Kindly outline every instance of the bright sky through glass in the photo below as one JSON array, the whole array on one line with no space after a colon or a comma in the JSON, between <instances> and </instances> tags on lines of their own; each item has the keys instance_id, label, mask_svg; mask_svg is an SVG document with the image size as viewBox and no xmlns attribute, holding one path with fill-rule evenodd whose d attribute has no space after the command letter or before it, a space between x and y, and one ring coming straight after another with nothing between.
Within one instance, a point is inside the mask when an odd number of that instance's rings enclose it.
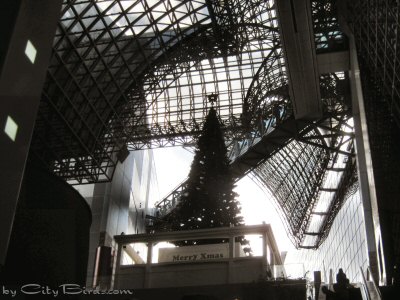
<instances>
[{"instance_id":1,"label":"bright sky through glass","mask_svg":"<svg viewBox=\"0 0 400 300\"><path fill-rule=\"evenodd\" d=\"M249 178L246 177L239 181L236 188L242 207L242 213L246 225L262 224L264 222L271 225L280 251L287 251L294 248L289 239L284 228L281 220L272 203L261 189ZM192 153L180 147L174 147L172 148L161 148L153 150L159 187L160 193L164 197L187 178L193 157Z\"/></svg>"}]
</instances>

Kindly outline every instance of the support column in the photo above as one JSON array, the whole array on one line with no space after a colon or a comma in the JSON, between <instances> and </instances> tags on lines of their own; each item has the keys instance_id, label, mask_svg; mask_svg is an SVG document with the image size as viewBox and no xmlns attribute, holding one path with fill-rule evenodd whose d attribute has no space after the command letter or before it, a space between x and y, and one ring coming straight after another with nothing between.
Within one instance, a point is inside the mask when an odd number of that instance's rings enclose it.
<instances>
[{"instance_id":1,"label":"support column","mask_svg":"<svg viewBox=\"0 0 400 300\"><path fill-rule=\"evenodd\" d=\"M283 50L285 54L285 63L288 77L290 98L292 101L295 119L319 119L322 115L322 104L319 85L319 74L314 41L312 20L311 15L311 2L307 0L298 0L294 1L282 0L277 0L276 5Z\"/></svg>"},{"instance_id":2,"label":"support column","mask_svg":"<svg viewBox=\"0 0 400 300\"><path fill-rule=\"evenodd\" d=\"M1 4L0 23L0 153L0 238L0 266L4 265L7 253L8 246L25 166L44 81L51 53L51 48L57 24L60 16L62 0L3 0Z\"/></svg>"},{"instance_id":3,"label":"support column","mask_svg":"<svg viewBox=\"0 0 400 300\"><path fill-rule=\"evenodd\" d=\"M117 249L116 254L116 259L114 260L113 277L112 275L113 279L111 285L111 289L118 289L118 279L119 279L121 262L122 250L124 246L125 245L121 244L117 243L116 245ZM92 287L94 288L95 286L93 285Z\"/></svg>"},{"instance_id":4,"label":"support column","mask_svg":"<svg viewBox=\"0 0 400 300\"><path fill-rule=\"evenodd\" d=\"M263 272L268 275L269 274L273 277L275 276L274 271L274 265L273 267L272 262L271 253L272 253L271 249L271 244L269 240L268 235L266 231L264 231L262 235L262 248L263 254L262 252L263 258L263 262L262 260L263 266ZM270 263L268 263L268 253L267 249L269 246L270 252Z\"/></svg>"},{"instance_id":5,"label":"support column","mask_svg":"<svg viewBox=\"0 0 400 300\"><path fill-rule=\"evenodd\" d=\"M229 239L229 252L228 271L228 284L233 283L233 270L234 266L233 265L233 261L235 257L235 238L234 236L230 236Z\"/></svg>"},{"instance_id":6,"label":"support column","mask_svg":"<svg viewBox=\"0 0 400 300\"><path fill-rule=\"evenodd\" d=\"M148 246L147 253L147 260L145 268L144 287L145 288L150 288L151 286L151 270L152 258L153 246L153 242L149 242L147 246Z\"/></svg>"},{"instance_id":7,"label":"support column","mask_svg":"<svg viewBox=\"0 0 400 300\"><path fill-rule=\"evenodd\" d=\"M379 279L382 284L385 278L385 270L379 270L377 246L381 239L381 233L374 176L369 139L362 89L361 85L360 74L354 37L349 33L350 47L350 61L351 67L350 74L350 79L352 98L356 153L360 191L363 205L366 237L369 262L375 280ZM385 266L382 261L382 266Z\"/></svg>"}]
</instances>

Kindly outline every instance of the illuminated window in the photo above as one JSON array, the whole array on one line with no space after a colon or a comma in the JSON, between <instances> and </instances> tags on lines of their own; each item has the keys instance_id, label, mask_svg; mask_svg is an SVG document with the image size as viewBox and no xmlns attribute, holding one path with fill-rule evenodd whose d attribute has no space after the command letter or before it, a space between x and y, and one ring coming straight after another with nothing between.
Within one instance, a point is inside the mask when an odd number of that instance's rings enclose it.
<instances>
[{"instance_id":1,"label":"illuminated window","mask_svg":"<svg viewBox=\"0 0 400 300\"><path fill-rule=\"evenodd\" d=\"M28 39L27 44L25 50L25 54L31 62L33 64L34 64L37 52L37 51L33 44Z\"/></svg>"},{"instance_id":2,"label":"illuminated window","mask_svg":"<svg viewBox=\"0 0 400 300\"><path fill-rule=\"evenodd\" d=\"M17 135L18 127L17 123L9 116L8 115L4 131L9 137L12 141L15 141L16 135Z\"/></svg>"}]
</instances>

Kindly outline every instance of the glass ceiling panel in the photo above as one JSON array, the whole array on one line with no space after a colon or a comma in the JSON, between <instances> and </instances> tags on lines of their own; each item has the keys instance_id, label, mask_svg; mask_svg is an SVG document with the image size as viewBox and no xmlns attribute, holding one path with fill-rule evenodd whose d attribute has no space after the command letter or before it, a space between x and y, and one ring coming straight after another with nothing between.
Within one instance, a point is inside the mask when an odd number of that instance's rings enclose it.
<instances>
[{"instance_id":1,"label":"glass ceiling panel","mask_svg":"<svg viewBox=\"0 0 400 300\"><path fill-rule=\"evenodd\" d=\"M227 138L235 141L242 154L260 138L264 126L271 132L278 124L279 116L289 119L291 108L287 92L287 81L275 10L273 1L258 0L246 1L222 1L129 0L74 1L64 0L62 15L53 45L53 56L50 64L33 147L59 176L81 182L93 182L110 179L109 175L117 163L115 154L125 147L136 149L192 144L210 107L207 97L212 93L218 94L216 107L223 122ZM325 211L333 200L328 192L320 191L320 202L317 202L316 189L324 175L324 188L336 188L339 182L333 174L323 172L329 158L325 150L293 140L258 169L259 175L270 186L287 218L292 235L299 239L295 242L304 241L304 231L318 229L320 216L314 220L310 217L311 209ZM347 166L344 156L339 155L335 158L338 169ZM42 144L43 140L56 147L50 151ZM273 116L271 111L276 103L279 111ZM49 128L58 128L53 136ZM343 144L341 150L348 146Z\"/></svg>"},{"instance_id":2,"label":"glass ceiling panel","mask_svg":"<svg viewBox=\"0 0 400 300\"><path fill-rule=\"evenodd\" d=\"M276 14L271 1L246 1L246 11L239 5L230 5L232 16L240 16L236 21L237 30L230 29L234 37L223 44L225 48L218 45L205 51L207 56L188 56L187 65L178 65L182 73L165 76L157 87L149 80L145 86L153 91L146 95L146 104L149 108L146 123L155 124L166 132L174 133L184 131L187 125L192 129L202 121L209 105L206 96L213 92L219 94L218 109L222 120L228 126L238 120L244 120L243 125L249 125L248 138L237 141L232 148L232 159L245 153L253 143L262 139L259 135L265 124L267 134L279 128L278 118L286 120L290 114L290 107L283 96L287 84L283 59L275 42L279 40L278 34L267 35L274 29L266 30L267 26L277 28ZM351 130L350 120L342 117L348 116L343 94L338 91L346 84L347 76L343 73L321 75L321 94L324 107L333 117L329 117L313 131L306 134L297 136L265 162L257 166L255 175L264 187L268 186L275 197L286 219L288 231L297 246L317 248L324 239L341 204L345 201L347 192L355 181L352 153L352 137L348 134ZM224 14L229 8L220 7L213 12L220 12L220 21L224 20ZM213 36L217 43L223 33L229 36L220 25L221 30ZM270 110L277 106L279 111L271 116ZM255 24L242 30L241 24ZM323 9L317 11L313 6L313 14L323 13ZM267 58L272 52L272 60ZM247 116L251 120L245 123ZM340 170L331 171L327 168Z\"/></svg>"}]
</instances>

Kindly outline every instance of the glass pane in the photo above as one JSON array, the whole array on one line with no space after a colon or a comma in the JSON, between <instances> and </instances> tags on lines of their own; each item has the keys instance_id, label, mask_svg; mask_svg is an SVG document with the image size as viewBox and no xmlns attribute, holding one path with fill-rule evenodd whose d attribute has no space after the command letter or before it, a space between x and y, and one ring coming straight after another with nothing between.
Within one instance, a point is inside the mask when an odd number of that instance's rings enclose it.
<instances>
[{"instance_id":1,"label":"glass pane","mask_svg":"<svg viewBox=\"0 0 400 300\"><path fill-rule=\"evenodd\" d=\"M146 243L131 243L133 244L128 244L123 246L121 258L121 265L129 265L146 264L147 260L147 256L148 248Z\"/></svg>"},{"instance_id":2,"label":"glass pane","mask_svg":"<svg viewBox=\"0 0 400 300\"><path fill-rule=\"evenodd\" d=\"M242 250L241 250L244 254L244 256L255 257L259 257L263 255L263 248L262 250L263 240L262 235L256 234L252 234L254 235L247 235L243 238L249 243L241 245Z\"/></svg>"}]
</instances>

